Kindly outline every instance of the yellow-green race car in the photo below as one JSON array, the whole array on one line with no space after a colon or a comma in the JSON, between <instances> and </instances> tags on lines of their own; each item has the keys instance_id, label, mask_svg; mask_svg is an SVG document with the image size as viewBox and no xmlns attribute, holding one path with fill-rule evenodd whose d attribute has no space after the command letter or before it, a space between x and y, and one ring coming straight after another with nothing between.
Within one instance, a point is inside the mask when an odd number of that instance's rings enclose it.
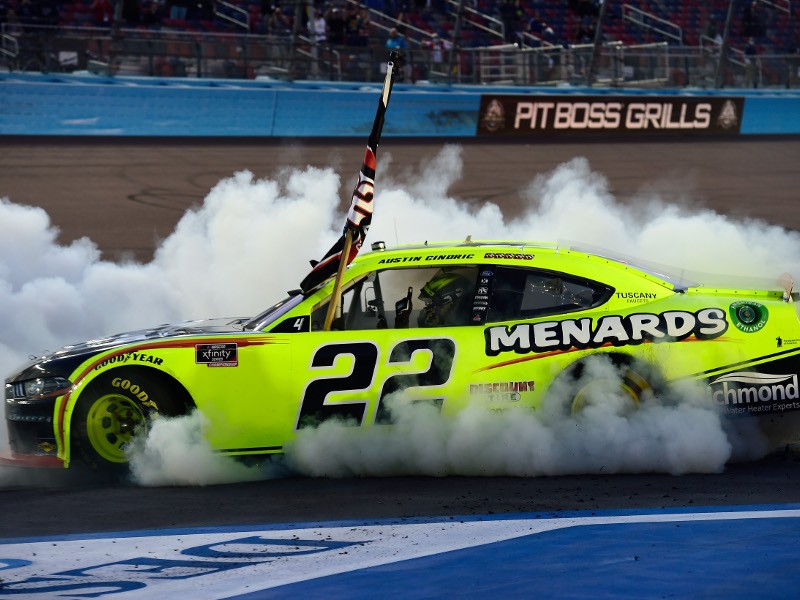
<instances>
[{"instance_id":1,"label":"yellow-green race car","mask_svg":"<svg viewBox=\"0 0 800 600\"><path fill-rule=\"evenodd\" d=\"M495 410L541 410L555 381L575 385L568 395L559 394L564 413L580 411L591 382L579 376L588 358L602 353L620 368L619 390L634 403L650 401L675 380L695 380L726 414L769 422L787 421L800 413L800 325L790 281L767 290L718 289L685 282L624 261L569 247L521 242L467 242L387 248L380 242L354 259L340 279L328 278L311 289L295 292L256 317L190 322L117 335L67 347L36 360L6 380L6 412L11 451L4 463L65 467L78 460L100 469L127 467L126 444L157 415L182 415L198 408L208 420L207 437L214 450L231 456L256 457L281 452L301 428L337 417L362 427L391 422L390 399L433 402L446 417L476 402Z\"/></svg>"}]
</instances>

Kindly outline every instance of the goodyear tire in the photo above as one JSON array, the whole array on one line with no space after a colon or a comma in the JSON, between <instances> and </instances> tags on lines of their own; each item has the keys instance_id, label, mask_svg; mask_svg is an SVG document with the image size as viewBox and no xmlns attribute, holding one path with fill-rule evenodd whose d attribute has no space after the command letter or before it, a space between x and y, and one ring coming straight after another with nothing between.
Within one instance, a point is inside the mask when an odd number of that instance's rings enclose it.
<instances>
[{"instance_id":1,"label":"goodyear tire","mask_svg":"<svg viewBox=\"0 0 800 600\"><path fill-rule=\"evenodd\" d=\"M96 377L81 396L73 414L72 422L73 456L81 459L92 470L102 474L121 475L128 472L128 462L125 449L135 436L146 433L155 415L177 416L186 410L173 398L168 389L162 382L142 369L115 369Z\"/></svg>"},{"instance_id":2,"label":"goodyear tire","mask_svg":"<svg viewBox=\"0 0 800 600\"><path fill-rule=\"evenodd\" d=\"M603 393L618 394L625 400L628 410L637 410L643 404L664 398L666 383L656 368L647 363L633 359L629 356L612 354L607 357L614 371L610 377L594 377L588 373L588 360L581 360L571 366L561 377L566 380L568 392L562 401L563 413L575 416L583 411L594 394Z\"/></svg>"}]
</instances>

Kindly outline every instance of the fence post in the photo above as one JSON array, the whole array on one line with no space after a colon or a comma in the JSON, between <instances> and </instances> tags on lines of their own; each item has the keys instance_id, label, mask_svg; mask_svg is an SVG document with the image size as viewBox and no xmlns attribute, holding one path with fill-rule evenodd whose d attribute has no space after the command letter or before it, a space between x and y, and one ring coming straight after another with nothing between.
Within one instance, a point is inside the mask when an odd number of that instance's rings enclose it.
<instances>
[{"instance_id":1,"label":"fence post","mask_svg":"<svg viewBox=\"0 0 800 600\"><path fill-rule=\"evenodd\" d=\"M720 88L722 87L724 77L724 73L727 66L729 45L729 35L734 5L734 0L729 0L728 10L724 27L723 38L722 44L720 48L716 74L715 77L715 87Z\"/></svg>"}]
</instances>

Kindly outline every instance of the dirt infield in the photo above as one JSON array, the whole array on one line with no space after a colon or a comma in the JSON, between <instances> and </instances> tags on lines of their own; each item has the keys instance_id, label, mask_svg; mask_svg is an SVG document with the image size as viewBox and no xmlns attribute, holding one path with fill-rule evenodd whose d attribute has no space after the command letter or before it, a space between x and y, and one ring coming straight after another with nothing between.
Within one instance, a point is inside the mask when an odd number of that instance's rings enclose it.
<instances>
[{"instance_id":1,"label":"dirt infield","mask_svg":"<svg viewBox=\"0 0 800 600\"><path fill-rule=\"evenodd\" d=\"M355 179L364 142L332 143L271 143L231 140L216 141L28 139L5 140L0 157L0 195L14 202L43 207L60 230L60 241L67 242L86 235L96 242L108 260L128 256L147 262L159 240L169 234L186 209L200 204L211 188L220 180L246 168L259 177L271 176L284 167L334 167L345 183ZM791 229L800 229L797 188L800 181L800 140L761 139L738 141L692 141L608 143L462 144L464 175L450 190L451 196L474 203L495 201L509 217L519 212L520 192L537 174L545 173L576 156L587 157L593 170L607 176L612 193L622 201L629 201L636 192L652 190L665 199L709 207L731 216L760 218ZM419 167L439 153L443 143L416 143L386 139L379 150L379 159L392 155L392 168ZM349 184L343 184L342 193L349 194Z\"/></svg>"}]
</instances>

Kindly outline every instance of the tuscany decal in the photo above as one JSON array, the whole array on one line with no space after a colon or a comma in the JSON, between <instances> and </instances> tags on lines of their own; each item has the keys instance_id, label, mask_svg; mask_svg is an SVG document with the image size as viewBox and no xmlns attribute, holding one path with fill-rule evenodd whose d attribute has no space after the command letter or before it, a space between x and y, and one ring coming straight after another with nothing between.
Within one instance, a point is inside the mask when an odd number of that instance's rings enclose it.
<instances>
[{"instance_id":1,"label":"tuscany decal","mask_svg":"<svg viewBox=\"0 0 800 600\"><path fill-rule=\"evenodd\" d=\"M768 311L767 307L759 303L750 301L739 301L731 304L729 310L732 321L736 328L746 333L754 333L760 331L766 325L768 318Z\"/></svg>"},{"instance_id":2,"label":"tuscany decal","mask_svg":"<svg viewBox=\"0 0 800 600\"><path fill-rule=\"evenodd\" d=\"M655 299L657 298L657 294L653 292L615 292L615 298L622 300L626 300L628 304L635 303L640 303Z\"/></svg>"},{"instance_id":3,"label":"tuscany decal","mask_svg":"<svg viewBox=\"0 0 800 600\"><path fill-rule=\"evenodd\" d=\"M606 343L615 346L636 345L645 342L673 342L682 340L692 335L697 339L706 340L717 338L725 333L728 327L725 310L717 308L706 308L693 313L685 311L669 311L657 314L649 313L638 313L625 316L614 315L604 316L595 322L590 318L572 319L506 326L496 326L485 329L485 353L489 356L495 356L503 352L534 353L603 347Z\"/></svg>"},{"instance_id":4,"label":"tuscany decal","mask_svg":"<svg viewBox=\"0 0 800 600\"><path fill-rule=\"evenodd\" d=\"M769 374L753 372L733 372L718 377L709 383L708 387L715 402L728 414L762 413L772 413L800 409L800 391L797 374Z\"/></svg>"},{"instance_id":5,"label":"tuscany decal","mask_svg":"<svg viewBox=\"0 0 800 600\"><path fill-rule=\"evenodd\" d=\"M744 102L742 98L642 96L583 96L579 98L568 96L554 96L488 95L481 98L481 110L477 128L478 135L520 135L570 133L631 133L738 134Z\"/></svg>"}]
</instances>

